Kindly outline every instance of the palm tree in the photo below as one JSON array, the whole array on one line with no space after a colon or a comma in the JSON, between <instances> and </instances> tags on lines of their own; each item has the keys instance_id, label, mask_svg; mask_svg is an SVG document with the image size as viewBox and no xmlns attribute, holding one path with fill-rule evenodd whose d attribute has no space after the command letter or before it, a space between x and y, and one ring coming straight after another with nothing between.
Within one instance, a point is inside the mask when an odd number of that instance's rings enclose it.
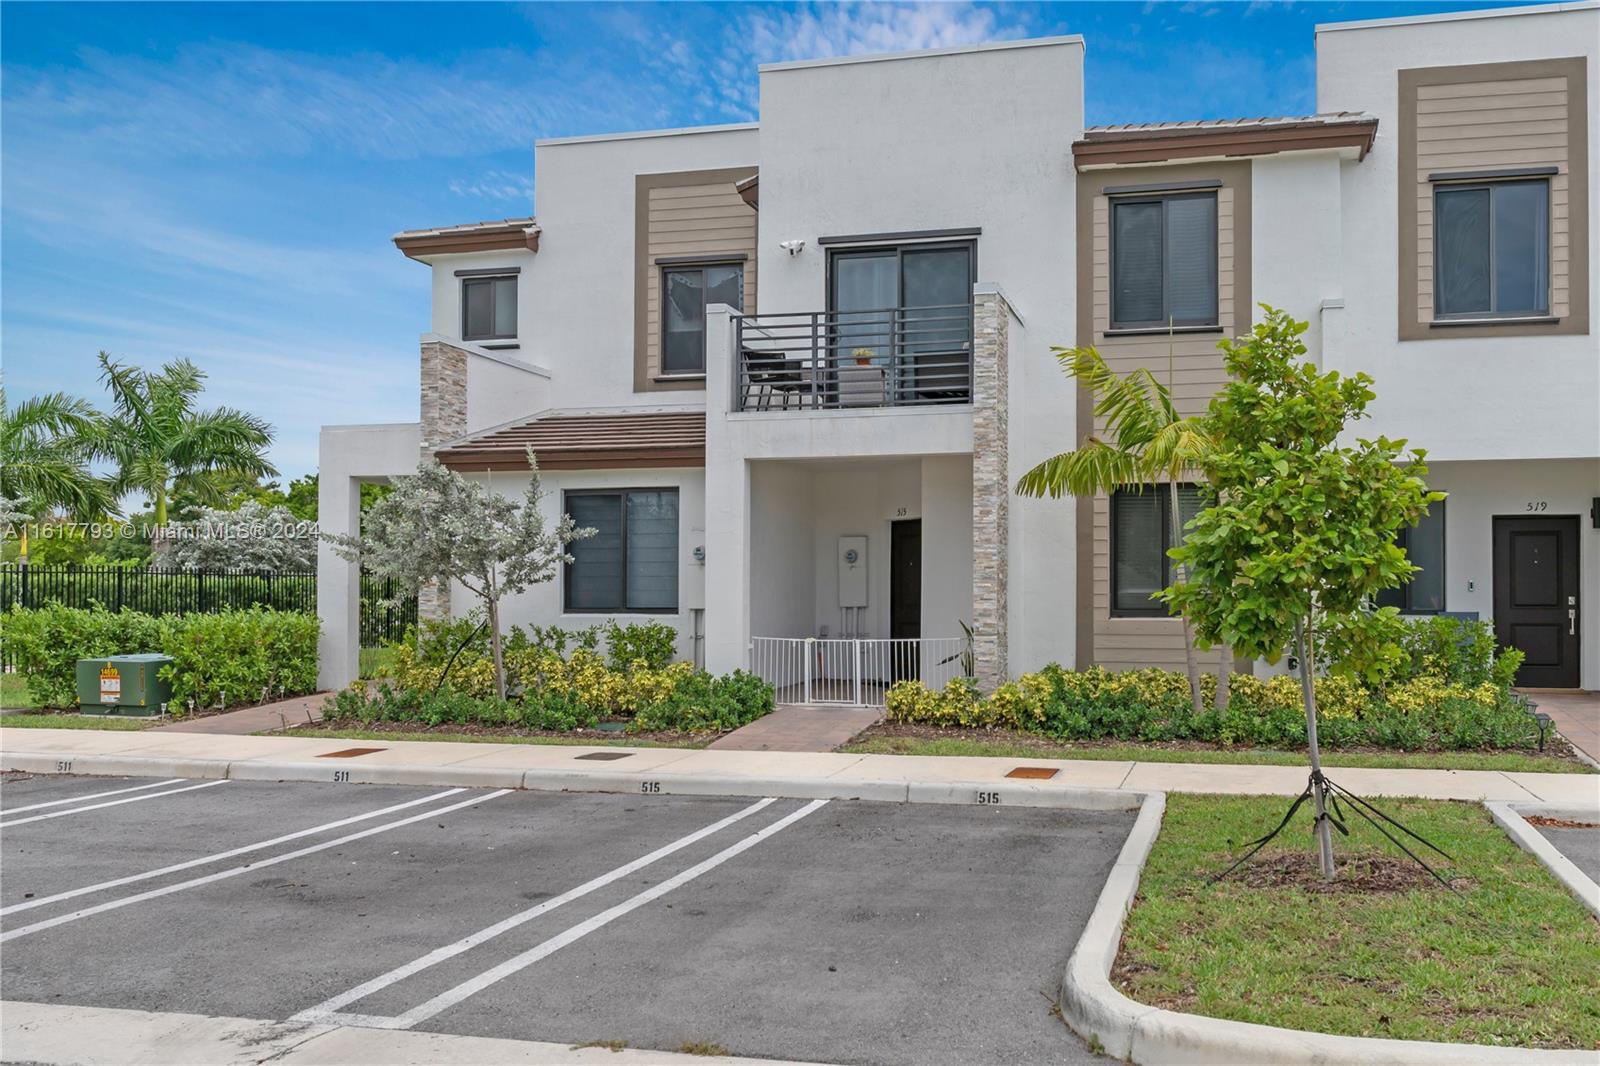
<instances>
[{"instance_id":1,"label":"palm tree","mask_svg":"<svg viewBox=\"0 0 1600 1066\"><path fill-rule=\"evenodd\" d=\"M1016 488L1020 494L1035 497L1090 496L1162 481L1169 483L1170 522L1175 533L1182 529L1177 485L1185 473L1201 467L1213 444L1201 418L1179 416L1169 388L1144 367L1119 377L1094 347L1066 349L1058 347L1053 349L1066 374L1086 386L1094 399L1093 417L1106 421L1106 437L1090 433L1079 448L1047 458L1023 475ZM1198 713L1205 710L1192 628L1186 617L1182 619L1186 667L1194 709ZM1217 706L1227 706L1231 650L1225 648L1218 677Z\"/></svg>"},{"instance_id":2,"label":"palm tree","mask_svg":"<svg viewBox=\"0 0 1600 1066\"><path fill-rule=\"evenodd\" d=\"M13 408L7 404L4 387L0 385L0 497L10 502L5 508L10 515L37 516L40 512L60 508L83 520L97 519L115 509L115 497L106 482L92 474L88 466L100 416L86 401L59 392L31 398ZM19 539L19 560L25 564L28 556L28 531L24 520Z\"/></svg>"},{"instance_id":3,"label":"palm tree","mask_svg":"<svg viewBox=\"0 0 1600 1066\"><path fill-rule=\"evenodd\" d=\"M167 363L157 372L122 365L100 352L101 380L112 396L114 411L103 423L96 450L117 465L111 484L118 494L136 490L149 496L157 526L167 524L170 495L179 487L205 503L221 503L218 475L234 473L264 477L278 474L263 453L273 439L272 426L255 416L226 406L204 411L195 409L206 375L187 358Z\"/></svg>"}]
</instances>

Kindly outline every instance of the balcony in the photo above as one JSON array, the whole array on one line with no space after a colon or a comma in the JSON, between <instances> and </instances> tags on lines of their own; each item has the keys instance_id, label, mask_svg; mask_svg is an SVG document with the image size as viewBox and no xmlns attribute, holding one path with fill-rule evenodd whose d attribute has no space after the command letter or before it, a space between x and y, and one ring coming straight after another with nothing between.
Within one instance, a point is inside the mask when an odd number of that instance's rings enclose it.
<instances>
[{"instance_id":1,"label":"balcony","mask_svg":"<svg viewBox=\"0 0 1600 1066\"><path fill-rule=\"evenodd\" d=\"M969 303L862 311L804 312L734 316L736 361L734 411L804 411L970 404L972 400L973 306Z\"/></svg>"}]
</instances>

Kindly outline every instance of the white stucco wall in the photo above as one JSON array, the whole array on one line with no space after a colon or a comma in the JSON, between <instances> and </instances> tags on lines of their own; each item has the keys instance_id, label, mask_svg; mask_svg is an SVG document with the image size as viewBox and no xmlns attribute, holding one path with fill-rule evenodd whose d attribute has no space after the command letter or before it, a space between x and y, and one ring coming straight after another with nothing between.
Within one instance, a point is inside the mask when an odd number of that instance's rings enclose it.
<instances>
[{"instance_id":1,"label":"white stucco wall","mask_svg":"<svg viewBox=\"0 0 1600 1066\"><path fill-rule=\"evenodd\" d=\"M821 310L826 306L826 253L818 237L976 227L976 281L1001 288L1027 325L1014 331L1010 354L1009 424L1012 473L1074 444L1074 393L1049 351L1051 344L1070 345L1075 334L1075 177L1069 146L1082 132L1083 43L1074 37L927 54L762 68L761 238L758 252L762 312ZM1010 662L1014 670L1039 665L1074 648L1074 566L1070 564L1074 542L1074 507L1013 499L1011 506ZM801 255L791 257L778 243L796 238L807 242ZM945 450L901 445L900 454ZM970 540L971 513L960 519ZM925 626L935 618L925 599ZM918 419L944 417L917 411Z\"/></svg>"},{"instance_id":2,"label":"white stucco wall","mask_svg":"<svg viewBox=\"0 0 1600 1066\"><path fill-rule=\"evenodd\" d=\"M595 471L546 471L541 473L542 510L550 524L559 520L563 491L621 488L676 487L679 491L679 606L676 612L650 613L566 613L563 608L564 573L558 573L555 580L502 600L502 625L557 625L569 629L582 629L614 618L620 622L664 622L679 629L678 656L686 660L694 657L692 611L704 607L704 566L693 559L693 550L704 543L704 472L698 469L626 469ZM487 483L495 491L518 499L527 490L527 474L506 473L468 475L474 480ZM452 589L451 609L458 616L472 610L477 601L459 586Z\"/></svg>"},{"instance_id":3,"label":"white stucco wall","mask_svg":"<svg viewBox=\"0 0 1600 1066\"><path fill-rule=\"evenodd\" d=\"M321 534L354 535L360 529L360 483L415 472L420 446L420 427L415 423L322 427L319 438L318 523ZM359 567L339 557L327 541L319 541L317 549L317 602L320 627L318 688L328 690L342 688L359 675Z\"/></svg>"},{"instance_id":4,"label":"white stucco wall","mask_svg":"<svg viewBox=\"0 0 1600 1066\"><path fill-rule=\"evenodd\" d=\"M530 322L522 353L529 361L548 367L554 375L552 405L558 408L672 404L697 407L705 402L702 391L634 393L634 307L635 181L636 175L757 165L760 137L754 126L602 139L574 139L539 142L535 150L536 206L542 231L540 251L524 271L519 310L525 308Z\"/></svg>"},{"instance_id":5,"label":"white stucco wall","mask_svg":"<svg viewBox=\"0 0 1600 1066\"><path fill-rule=\"evenodd\" d=\"M1595 335L1429 339L1402 343L1397 340L1398 70L1583 55L1588 60L1590 315L1600 312L1600 271L1593 268L1600 249L1600 139L1593 130L1600 105L1596 73L1600 63L1600 8L1523 10L1318 29L1318 110L1360 110L1379 117L1378 138L1367 160L1343 165L1344 350L1337 368L1365 370L1376 378L1378 399L1363 433L1407 437L1438 460L1600 457L1600 343Z\"/></svg>"},{"instance_id":6,"label":"white stucco wall","mask_svg":"<svg viewBox=\"0 0 1600 1066\"><path fill-rule=\"evenodd\" d=\"M1312 360L1323 360L1322 308L1328 303L1343 300L1345 282L1342 256L1341 151L1330 150L1263 156L1251 160L1251 289L1253 301L1285 309L1298 319L1312 324L1304 338ZM1260 307L1254 307L1250 319L1260 321Z\"/></svg>"}]
</instances>

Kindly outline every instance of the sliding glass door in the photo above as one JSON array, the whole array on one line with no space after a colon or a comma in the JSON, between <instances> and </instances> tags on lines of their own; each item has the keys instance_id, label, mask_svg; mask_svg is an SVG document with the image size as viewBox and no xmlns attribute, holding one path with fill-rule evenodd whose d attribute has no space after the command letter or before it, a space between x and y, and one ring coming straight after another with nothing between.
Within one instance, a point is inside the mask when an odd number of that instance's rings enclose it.
<instances>
[{"instance_id":1,"label":"sliding glass door","mask_svg":"<svg viewBox=\"0 0 1600 1066\"><path fill-rule=\"evenodd\" d=\"M829 277L830 346L835 366L866 362L883 368L902 400L960 399L969 382L974 246L970 243L952 244L891 246L836 251L831 255Z\"/></svg>"}]
</instances>

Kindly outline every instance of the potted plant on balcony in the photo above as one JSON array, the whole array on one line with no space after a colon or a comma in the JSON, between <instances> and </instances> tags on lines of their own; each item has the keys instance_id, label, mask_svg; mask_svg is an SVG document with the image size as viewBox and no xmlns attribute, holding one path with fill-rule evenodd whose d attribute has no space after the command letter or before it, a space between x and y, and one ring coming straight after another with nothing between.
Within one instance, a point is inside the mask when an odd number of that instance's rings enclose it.
<instances>
[{"instance_id":1,"label":"potted plant on balcony","mask_svg":"<svg viewBox=\"0 0 1600 1066\"><path fill-rule=\"evenodd\" d=\"M853 350L852 354L855 360L857 366L870 366L875 355L875 349L868 347L858 347Z\"/></svg>"}]
</instances>

